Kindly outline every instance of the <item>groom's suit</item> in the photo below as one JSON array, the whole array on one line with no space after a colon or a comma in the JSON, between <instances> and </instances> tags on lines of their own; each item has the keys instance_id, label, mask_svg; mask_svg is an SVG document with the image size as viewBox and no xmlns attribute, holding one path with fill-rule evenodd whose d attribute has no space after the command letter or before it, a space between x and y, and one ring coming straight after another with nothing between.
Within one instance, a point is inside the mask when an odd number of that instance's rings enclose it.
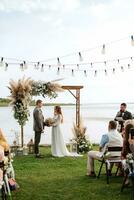
<instances>
[{"instance_id":1,"label":"groom's suit","mask_svg":"<svg viewBox=\"0 0 134 200\"><path fill-rule=\"evenodd\" d=\"M39 153L39 145L41 137L41 133L43 132L44 128L44 118L41 108L35 107L35 108L33 112L33 128L35 132L35 154L38 155Z\"/></svg>"}]
</instances>

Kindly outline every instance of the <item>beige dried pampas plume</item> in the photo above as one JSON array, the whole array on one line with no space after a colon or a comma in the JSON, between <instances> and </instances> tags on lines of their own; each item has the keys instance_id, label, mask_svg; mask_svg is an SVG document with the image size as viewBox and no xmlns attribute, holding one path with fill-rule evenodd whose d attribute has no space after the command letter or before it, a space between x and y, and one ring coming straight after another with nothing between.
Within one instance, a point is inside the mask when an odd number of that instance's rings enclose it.
<instances>
[{"instance_id":1,"label":"beige dried pampas plume","mask_svg":"<svg viewBox=\"0 0 134 200\"><path fill-rule=\"evenodd\" d=\"M50 83L50 89L54 92L63 92L65 90L63 90L61 85L57 83Z\"/></svg>"},{"instance_id":2,"label":"beige dried pampas plume","mask_svg":"<svg viewBox=\"0 0 134 200\"><path fill-rule=\"evenodd\" d=\"M84 137L86 132L86 127L83 125L83 121L81 117L80 122L80 126L78 127L74 122L73 126L72 131L75 137L76 138L80 137Z\"/></svg>"},{"instance_id":3,"label":"beige dried pampas plume","mask_svg":"<svg viewBox=\"0 0 134 200\"><path fill-rule=\"evenodd\" d=\"M10 97L11 99L11 103L9 104L16 104L14 103L18 100L22 101L22 102L24 106L28 104L29 104L29 103L31 99L32 83L34 82L29 78L28 78L22 77L24 78L17 80L19 81L15 81L11 79L9 83L10 86L7 88L9 88L11 93Z\"/></svg>"}]
</instances>

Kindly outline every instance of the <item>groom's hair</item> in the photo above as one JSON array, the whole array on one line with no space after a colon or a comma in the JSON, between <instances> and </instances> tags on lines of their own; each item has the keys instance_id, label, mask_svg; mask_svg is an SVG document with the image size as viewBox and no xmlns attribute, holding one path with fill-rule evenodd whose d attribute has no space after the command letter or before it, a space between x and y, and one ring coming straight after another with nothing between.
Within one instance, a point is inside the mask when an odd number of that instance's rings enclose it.
<instances>
[{"instance_id":1,"label":"groom's hair","mask_svg":"<svg viewBox=\"0 0 134 200\"><path fill-rule=\"evenodd\" d=\"M41 101L40 99L36 101L36 105L40 104L41 102L42 104L42 99Z\"/></svg>"}]
</instances>

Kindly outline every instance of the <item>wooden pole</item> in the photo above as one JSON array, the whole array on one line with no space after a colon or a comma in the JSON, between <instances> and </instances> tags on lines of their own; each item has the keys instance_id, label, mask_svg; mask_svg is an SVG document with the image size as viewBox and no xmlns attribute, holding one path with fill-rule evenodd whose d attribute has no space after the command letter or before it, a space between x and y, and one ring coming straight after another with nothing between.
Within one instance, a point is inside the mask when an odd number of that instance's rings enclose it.
<instances>
[{"instance_id":1,"label":"wooden pole","mask_svg":"<svg viewBox=\"0 0 134 200\"><path fill-rule=\"evenodd\" d=\"M62 88L67 90L73 95L76 100L76 124L79 128L80 126L80 89L84 88L82 87L84 86L71 86L67 85L69 86L62 86ZM75 96L71 90L75 90L76 91L76 95Z\"/></svg>"},{"instance_id":2,"label":"wooden pole","mask_svg":"<svg viewBox=\"0 0 134 200\"><path fill-rule=\"evenodd\" d=\"M76 124L79 128L80 126L80 89L77 89L76 92Z\"/></svg>"},{"instance_id":3,"label":"wooden pole","mask_svg":"<svg viewBox=\"0 0 134 200\"><path fill-rule=\"evenodd\" d=\"M24 143L24 128L22 124L21 126L21 147L23 147Z\"/></svg>"}]
</instances>

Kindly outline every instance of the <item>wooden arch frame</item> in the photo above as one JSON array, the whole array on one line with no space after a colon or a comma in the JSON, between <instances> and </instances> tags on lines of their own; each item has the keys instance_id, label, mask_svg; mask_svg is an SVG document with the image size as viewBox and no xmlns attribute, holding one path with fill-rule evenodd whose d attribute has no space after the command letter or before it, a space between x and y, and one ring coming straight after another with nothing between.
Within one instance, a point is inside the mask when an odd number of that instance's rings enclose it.
<instances>
[{"instance_id":1,"label":"wooden arch frame","mask_svg":"<svg viewBox=\"0 0 134 200\"><path fill-rule=\"evenodd\" d=\"M76 100L76 124L79 128L80 124L80 90L84 87L82 86L63 86L61 87L65 90L68 90L74 97ZM76 91L76 94L75 94L71 91Z\"/></svg>"}]
</instances>

